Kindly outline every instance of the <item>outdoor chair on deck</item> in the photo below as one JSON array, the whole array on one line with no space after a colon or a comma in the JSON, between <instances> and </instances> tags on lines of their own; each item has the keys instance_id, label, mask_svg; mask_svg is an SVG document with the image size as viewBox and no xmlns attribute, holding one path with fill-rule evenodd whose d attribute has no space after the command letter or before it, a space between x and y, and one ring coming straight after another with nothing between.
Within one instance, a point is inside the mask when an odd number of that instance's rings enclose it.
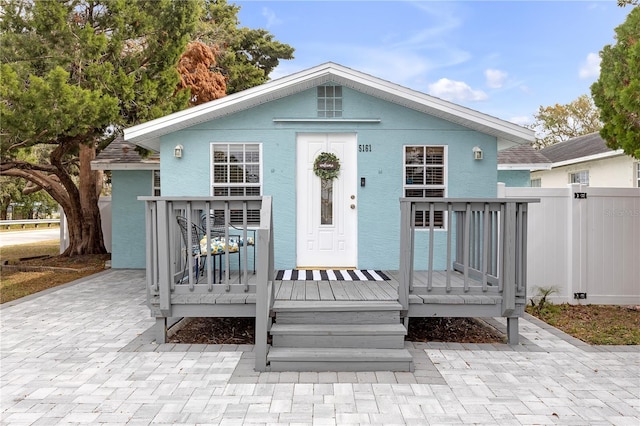
<instances>
[{"instance_id":1,"label":"outdoor chair on deck","mask_svg":"<svg viewBox=\"0 0 640 426\"><path fill-rule=\"evenodd\" d=\"M180 216L176 217L179 227L184 245L185 255L184 267L182 276L179 282L181 283L184 281L189 265L188 259L190 255L194 257L195 263L195 268L196 284L203 270L204 263L200 264L201 253L200 242L201 231L197 225L193 223L191 225L191 235L189 235L189 230L187 218Z\"/></svg>"},{"instance_id":2,"label":"outdoor chair on deck","mask_svg":"<svg viewBox=\"0 0 640 426\"><path fill-rule=\"evenodd\" d=\"M224 227L214 218L214 215L210 215L209 233L208 238L204 238L201 242L201 248L202 256L206 256L207 246L209 244L212 257L213 257L213 266L214 282L215 284L216 257L218 261L219 277L219 282L222 282L222 258L228 251L229 255L237 254L238 258L238 269L239 275L241 270L241 262L240 243L241 239L239 235L229 234L229 241L226 240ZM203 236L207 237L207 215L202 213L200 230Z\"/></svg>"},{"instance_id":3,"label":"outdoor chair on deck","mask_svg":"<svg viewBox=\"0 0 640 426\"><path fill-rule=\"evenodd\" d=\"M213 238L225 239L225 232L229 229L233 229L232 233L229 234L229 239L231 244L238 248L238 253L240 253L240 249L245 243L243 236L243 229L237 227L231 224L225 225L224 218L220 215L203 213L201 216L201 222L200 226L206 235L207 221L210 228L210 232ZM247 230L247 241L247 246L255 248L255 230ZM255 275L255 252L254 250L253 263L253 272ZM252 233L252 237L248 237L248 233Z\"/></svg>"}]
</instances>

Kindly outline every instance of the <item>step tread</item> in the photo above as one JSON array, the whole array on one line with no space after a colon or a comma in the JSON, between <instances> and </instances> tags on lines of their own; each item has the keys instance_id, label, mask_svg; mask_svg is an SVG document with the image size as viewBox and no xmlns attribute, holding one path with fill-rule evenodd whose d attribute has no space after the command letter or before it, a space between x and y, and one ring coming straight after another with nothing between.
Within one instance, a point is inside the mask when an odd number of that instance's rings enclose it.
<instances>
[{"instance_id":1,"label":"step tread","mask_svg":"<svg viewBox=\"0 0 640 426\"><path fill-rule=\"evenodd\" d=\"M387 362L391 361L396 362L412 361L412 357L407 349L378 349L356 348L301 348L271 347L268 354L267 359L274 362L283 361L303 361L316 362L320 361L339 362Z\"/></svg>"},{"instance_id":2,"label":"step tread","mask_svg":"<svg viewBox=\"0 0 640 426\"><path fill-rule=\"evenodd\" d=\"M499 295L458 295L460 294L453 295L431 294L411 294L409 297L409 303L414 304L438 304L461 305L491 305L500 304L503 298Z\"/></svg>"},{"instance_id":3,"label":"step tread","mask_svg":"<svg viewBox=\"0 0 640 426\"><path fill-rule=\"evenodd\" d=\"M402 305L396 301L303 301L281 300L276 300L273 305L272 310L276 312L298 312L321 311L383 311L402 310Z\"/></svg>"},{"instance_id":4,"label":"step tread","mask_svg":"<svg viewBox=\"0 0 640 426\"><path fill-rule=\"evenodd\" d=\"M308 335L339 335L343 336L354 335L387 335L391 334L396 335L406 335L407 331L403 324L396 324L276 324L271 327L271 334Z\"/></svg>"}]
</instances>

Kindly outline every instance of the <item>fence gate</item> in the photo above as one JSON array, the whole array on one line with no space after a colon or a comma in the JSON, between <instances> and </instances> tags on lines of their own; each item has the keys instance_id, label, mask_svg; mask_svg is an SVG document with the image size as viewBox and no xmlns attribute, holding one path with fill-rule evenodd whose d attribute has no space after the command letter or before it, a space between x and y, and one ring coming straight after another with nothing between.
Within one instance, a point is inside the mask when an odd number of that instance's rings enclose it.
<instances>
[{"instance_id":1,"label":"fence gate","mask_svg":"<svg viewBox=\"0 0 640 426\"><path fill-rule=\"evenodd\" d=\"M640 304L640 203L640 188L597 188L572 184L565 188L526 188L506 187L499 183L499 196L519 198L525 197L540 198L541 203L529 205L528 230L528 296L536 296L539 287L554 287L559 290L551 299L557 303L626 304Z\"/></svg>"}]
</instances>

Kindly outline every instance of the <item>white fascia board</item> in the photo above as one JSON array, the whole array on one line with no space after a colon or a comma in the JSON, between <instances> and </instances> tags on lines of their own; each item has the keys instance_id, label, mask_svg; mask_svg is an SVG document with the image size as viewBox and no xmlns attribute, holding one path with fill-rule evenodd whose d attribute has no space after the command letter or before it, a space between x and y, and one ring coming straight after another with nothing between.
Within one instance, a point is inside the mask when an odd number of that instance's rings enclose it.
<instances>
[{"instance_id":1,"label":"white fascia board","mask_svg":"<svg viewBox=\"0 0 640 426\"><path fill-rule=\"evenodd\" d=\"M147 148L159 150L159 140L160 136L270 101L331 81L335 82L392 102L501 138L518 143L529 143L535 140L534 132L529 129L429 95L332 63L328 63L227 96L215 101L181 111L125 129L124 134L125 140Z\"/></svg>"},{"instance_id":2,"label":"white fascia board","mask_svg":"<svg viewBox=\"0 0 640 426\"><path fill-rule=\"evenodd\" d=\"M159 138L166 134L195 125L285 96L305 89L304 85L310 87L322 82L317 80L329 75L329 72L315 72L296 74L278 79L219 99L215 101L193 107L128 128L124 130L124 140L141 146L159 151ZM300 85L304 86L295 90ZM284 90L287 86L290 90ZM328 77L324 81L329 81Z\"/></svg>"},{"instance_id":3,"label":"white fascia board","mask_svg":"<svg viewBox=\"0 0 640 426\"><path fill-rule=\"evenodd\" d=\"M530 163L526 164L498 164L498 170L527 170L531 171L536 170L551 170L551 163Z\"/></svg>"},{"instance_id":4,"label":"white fascia board","mask_svg":"<svg viewBox=\"0 0 640 426\"><path fill-rule=\"evenodd\" d=\"M358 90L429 114L482 132L520 144L528 144L535 141L535 134L533 130L518 125L426 94L377 78L351 70L347 72L337 71L331 74L344 79L332 79L346 86L353 86L353 82L359 83L354 88ZM383 97L382 93L388 95Z\"/></svg>"},{"instance_id":5,"label":"white fascia board","mask_svg":"<svg viewBox=\"0 0 640 426\"><path fill-rule=\"evenodd\" d=\"M552 168L560 167L579 163L609 158L625 154L624 153L623 149L619 149L619 150L596 154L589 156L581 157L573 159L552 163Z\"/></svg>"}]
</instances>

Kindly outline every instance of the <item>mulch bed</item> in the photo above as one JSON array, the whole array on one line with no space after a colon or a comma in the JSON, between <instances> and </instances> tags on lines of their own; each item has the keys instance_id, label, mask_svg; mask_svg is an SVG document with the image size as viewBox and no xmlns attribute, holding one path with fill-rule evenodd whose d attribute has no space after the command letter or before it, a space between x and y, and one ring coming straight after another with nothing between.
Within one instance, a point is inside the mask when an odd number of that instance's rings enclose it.
<instances>
[{"instance_id":1,"label":"mulch bed","mask_svg":"<svg viewBox=\"0 0 640 426\"><path fill-rule=\"evenodd\" d=\"M472 318L412 318L409 322L409 328L406 341L433 342L480 343L506 343L506 336L494 328L482 321ZM184 322L178 330L167 339L171 343L204 344L253 344L255 332L255 318L193 318Z\"/></svg>"}]
</instances>

